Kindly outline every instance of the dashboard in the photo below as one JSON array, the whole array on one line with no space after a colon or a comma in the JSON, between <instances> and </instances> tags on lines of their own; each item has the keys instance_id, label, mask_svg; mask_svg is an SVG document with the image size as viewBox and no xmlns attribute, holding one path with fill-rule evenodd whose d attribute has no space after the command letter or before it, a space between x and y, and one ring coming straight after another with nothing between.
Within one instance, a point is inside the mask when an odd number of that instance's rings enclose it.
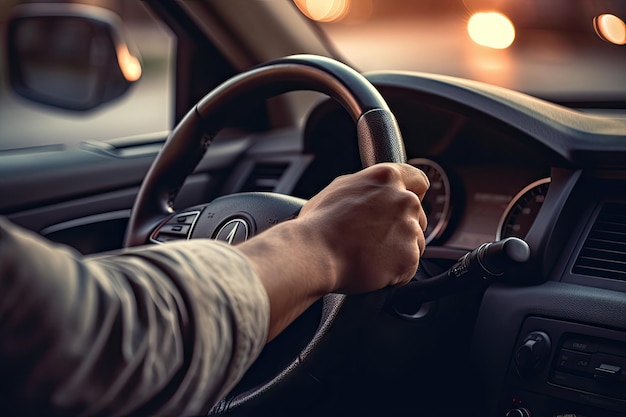
<instances>
[{"instance_id":1,"label":"dashboard","mask_svg":"<svg viewBox=\"0 0 626 417\"><path fill-rule=\"evenodd\" d=\"M551 416L576 415L611 417L626 413L626 218L626 116L615 113L608 116L592 116L491 87L437 76L379 72L370 76L396 116L404 138L409 163L422 169L431 179L431 188L422 202L430 222L426 234L428 245L423 259L445 265L483 243L514 236L526 239L531 249L531 261L485 290L481 300L466 357L459 338L452 336L447 340L460 348L445 351L443 358L454 363L440 372L457 373L469 364L470 385L479 385L482 389L467 390L474 399L463 397L485 416ZM325 101L312 112L305 130L305 150L326 163L310 166L304 176L334 176L359 169L353 121L335 103ZM420 321L428 312L419 312L405 316ZM298 188L304 195L315 190ZM533 357L529 366L524 358ZM451 359L458 354L464 359Z\"/></svg>"}]
</instances>

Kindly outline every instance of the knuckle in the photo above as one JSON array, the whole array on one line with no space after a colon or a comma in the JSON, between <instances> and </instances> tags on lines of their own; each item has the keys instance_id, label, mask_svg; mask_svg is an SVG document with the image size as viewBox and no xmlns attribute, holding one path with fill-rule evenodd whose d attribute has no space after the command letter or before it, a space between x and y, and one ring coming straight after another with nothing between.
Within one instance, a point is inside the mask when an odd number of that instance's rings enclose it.
<instances>
[{"instance_id":1,"label":"knuckle","mask_svg":"<svg viewBox=\"0 0 626 417\"><path fill-rule=\"evenodd\" d=\"M421 178L424 185L426 189L430 188L430 180L426 174L425 172L420 169L416 168L419 172L422 178Z\"/></svg>"},{"instance_id":2,"label":"knuckle","mask_svg":"<svg viewBox=\"0 0 626 417\"><path fill-rule=\"evenodd\" d=\"M415 235L419 236L423 234L423 229L419 219L417 219L412 223L413 225L413 231Z\"/></svg>"},{"instance_id":3,"label":"knuckle","mask_svg":"<svg viewBox=\"0 0 626 417\"><path fill-rule=\"evenodd\" d=\"M416 220L417 221L412 222L410 227L411 227L412 238L413 240L418 242L423 239L423 229L420 223Z\"/></svg>"},{"instance_id":4,"label":"knuckle","mask_svg":"<svg viewBox=\"0 0 626 417\"><path fill-rule=\"evenodd\" d=\"M392 183L397 181L401 179L401 173L398 168L391 164L376 164L370 168L369 172L372 177L381 183Z\"/></svg>"},{"instance_id":5,"label":"knuckle","mask_svg":"<svg viewBox=\"0 0 626 417\"><path fill-rule=\"evenodd\" d=\"M404 190L406 191L402 192L398 198L398 203L402 209L411 212L415 212L416 216L419 215L421 207L421 203L418 196L412 192Z\"/></svg>"},{"instance_id":6,"label":"knuckle","mask_svg":"<svg viewBox=\"0 0 626 417\"><path fill-rule=\"evenodd\" d=\"M415 241L412 246L412 251L411 249L410 254L407 260L408 264L413 265L414 265L418 264L420 257L420 250L419 246L416 241Z\"/></svg>"},{"instance_id":7,"label":"knuckle","mask_svg":"<svg viewBox=\"0 0 626 417\"><path fill-rule=\"evenodd\" d=\"M406 269L413 273L411 276L414 275L418 267L420 257L419 254L420 253L417 249L413 251L409 254L405 260Z\"/></svg>"}]
</instances>

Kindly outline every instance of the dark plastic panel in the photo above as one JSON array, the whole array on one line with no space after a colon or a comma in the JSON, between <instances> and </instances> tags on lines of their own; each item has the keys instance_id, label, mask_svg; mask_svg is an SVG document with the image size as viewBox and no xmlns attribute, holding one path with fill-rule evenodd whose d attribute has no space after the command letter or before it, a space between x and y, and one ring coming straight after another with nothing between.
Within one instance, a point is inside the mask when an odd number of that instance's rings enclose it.
<instances>
[{"instance_id":1,"label":"dark plastic panel","mask_svg":"<svg viewBox=\"0 0 626 417\"><path fill-rule=\"evenodd\" d=\"M502 284L493 285L485 292L479 313L472 342L471 355L472 373L475 377L475 397L483 415L496 416L497 405L504 392L508 367L516 345L516 341L525 318L529 316L545 317L570 322L626 332L626 293L565 283L549 281L541 285L525 287L515 287Z\"/></svg>"},{"instance_id":2,"label":"dark plastic panel","mask_svg":"<svg viewBox=\"0 0 626 417\"><path fill-rule=\"evenodd\" d=\"M402 88L405 94L411 92L426 102L438 103L447 110L470 110L511 126L532 138L574 165L582 167L589 166L612 168L623 166L626 155L624 144L624 133L626 129L626 120L622 119L597 118L574 110L553 104L519 93L482 83L458 78L429 74L415 74L399 72L378 72L366 76L377 88L385 89Z\"/></svg>"},{"instance_id":3,"label":"dark plastic panel","mask_svg":"<svg viewBox=\"0 0 626 417\"><path fill-rule=\"evenodd\" d=\"M577 354L574 347L566 345L570 340L578 340L578 346L584 345L590 353L578 353L578 361L583 363L594 362L594 357L598 355L608 358L606 363L626 362L626 332L608 329L604 327L585 325L569 321L549 319L538 317L530 317L525 320L515 347L520 346L525 336L534 331L541 331L546 333L552 341L552 348L548 360L537 375L522 377L516 372L514 354L511 358L507 379L507 388L543 394L546 398L542 402L537 401L532 415L545 415L549 411L561 413L576 411L576 403L583 407L595 407L597 415L606 415L610 411L615 412L626 411L626 381L603 382L595 379L590 375L591 371L584 373L577 369L573 371L565 371L558 367L565 347L568 358ZM550 408L560 406L560 399L570 402L569 409L559 410ZM508 408L508 399L505 394L500 411L503 416ZM598 352L607 352L611 355Z\"/></svg>"},{"instance_id":4,"label":"dark plastic panel","mask_svg":"<svg viewBox=\"0 0 626 417\"><path fill-rule=\"evenodd\" d=\"M137 186L141 183L156 153L154 146L149 153L139 152L135 154L131 151L132 146L125 144L124 151L135 156L129 157L119 157L106 151L101 147L87 145L82 148L68 149L55 149L47 151L0 152L0 194L12 196L0 200L0 215L7 215L44 206ZM250 137L243 135L218 137L215 143L196 169L196 173L228 168L249 148ZM142 140L138 140L136 148L141 151L144 147Z\"/></svg>"},{"instance_id":5,"label":"dark plastic panel","mask_svg":"<svg viewBox=\"0 0 626 417\"><path fill-rule=\"evenodd\" d=\"M42 231L41 234L52 241L70 246L74 248L84 255L89 254L106 252L121 248L124 234L130 213L129 209L97 216L93 216L59 225L53 226Z\"/></svg>"}]
</instances>

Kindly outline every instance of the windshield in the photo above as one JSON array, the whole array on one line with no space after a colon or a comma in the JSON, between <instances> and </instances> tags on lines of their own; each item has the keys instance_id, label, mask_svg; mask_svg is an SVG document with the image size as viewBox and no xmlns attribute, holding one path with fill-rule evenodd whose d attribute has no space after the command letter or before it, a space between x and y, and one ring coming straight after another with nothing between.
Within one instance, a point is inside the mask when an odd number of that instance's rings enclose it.
<instances>
[{"instance_id":1,"label":"windshield","mask_svg":"<svg viewBox=\"0 0 626 417\"><path fill-rule=\"evenodd\" d=\"M340 54L351 64L363 71L384 70L407 70L457 76L494 84L557 101L570 102L622 102L626 100L626 44L626 1L618 0L420 0L293 0L300 10L319 25Z\"/></svg>"}]
</instances>

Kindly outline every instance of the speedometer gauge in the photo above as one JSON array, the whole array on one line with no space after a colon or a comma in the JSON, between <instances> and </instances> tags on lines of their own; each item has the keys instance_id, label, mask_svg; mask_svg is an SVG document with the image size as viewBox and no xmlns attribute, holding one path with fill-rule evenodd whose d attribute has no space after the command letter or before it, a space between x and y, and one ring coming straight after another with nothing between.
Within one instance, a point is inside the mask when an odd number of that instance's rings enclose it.
<instances>
[{"instance_id":1,"label":"speedometer gauge","mask_svg":"<svg viewBox=\"0 0 626 417\"><path fill-rule=\"evenodd\" d=\"M417 158L407 161L412 165L420 169L426 174L430 181L430 187L421 203L427 217L428 223L425 233L426 245L442 234L450 218L451 206L450 182L445 172L441 166L432 160L421 158Z\"/></svg>"},{"instance_id":2,"label":"speedometer gauge","mask_svg":"<svg viewBox=\"0 0 626 417\"><path fill-rule=\"evenodd\" d=\"M512 199L500 220L496 236L496 240L512 237L524 238L530 229L536 218L546 196L550 182L550 178L544 178L530 184L523 189Z\"/></svg>"}]
</instances>

